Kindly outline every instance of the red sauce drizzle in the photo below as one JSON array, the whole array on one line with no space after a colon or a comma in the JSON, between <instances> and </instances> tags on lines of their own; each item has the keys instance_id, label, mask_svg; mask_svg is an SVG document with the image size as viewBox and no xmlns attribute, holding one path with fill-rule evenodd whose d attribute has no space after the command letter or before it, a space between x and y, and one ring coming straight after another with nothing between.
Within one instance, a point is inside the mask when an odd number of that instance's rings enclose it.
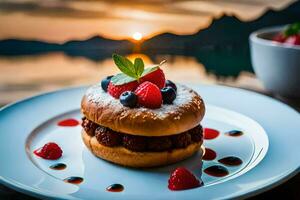
<instances>
[{"instance_id":1,"label":"red sauce drizzle","mask_svg":"<svg viewBox=\"0 0 300 200\"><path fill-rule=\"evenodd\" d=\"M209 148L205 148L205 153L202 158L204 160L211 161L209 160L214 160L215 159L217 155L215 151Z\"/></svg>"},{"instance_id":2,"label":"red sauce drizzle","mask_svg":"<svg viewBox=\"0 0 300 200\"><path fill-rule=\"evenodd\" d=\"M78 120L70 118L70 119L63 120L58 122L58 126L65 126L69 127L76 126L80 124Z\"/></svg>"},{"instance_id":3,"label":"red sauce drizzle","mask_svg":"<svg viewBox=\"0 0 300 200\"><path fill-rule=\"evenodd\" d=\"M107 191L112 192L122 192L124 189L123 185L119 184L113 184L109 186L106 188Z\"/></svg>"},{"instance_id":4,"label":"red sauce drizzle","mask_svg":"<svg viewBox=\"0 0 300 200\"><path fill-rule=\"evenodd\" d=\"M69 177L65 179L64 178L64 182L70 183L73 184L79 184L83 182L83 178L79 177Z\"/></svg>"},{"instance_id":5,"label":"red sauce drizzle","mask_svg":"<svg viewBox=\"0 0 300 200\"><path fill-rule=\"evenodd\" d=\"M217 130L209 128L204 128L204 139L205 139L209 140L214 139L219 136L220 132Z\"/></svg>"},{"instance_id":6,"label":"red sauce drizzle","mask_svg":"<svg viewBox=\"0 0 300 200\"><path fill-rule=\"evenodd\" d=\"M219 177L223 177L229 174L229 171L224 167L220 165L215 165L211 166L205 169L204 172L209 175L212 176Z\"/></svg>"}]
</instances>

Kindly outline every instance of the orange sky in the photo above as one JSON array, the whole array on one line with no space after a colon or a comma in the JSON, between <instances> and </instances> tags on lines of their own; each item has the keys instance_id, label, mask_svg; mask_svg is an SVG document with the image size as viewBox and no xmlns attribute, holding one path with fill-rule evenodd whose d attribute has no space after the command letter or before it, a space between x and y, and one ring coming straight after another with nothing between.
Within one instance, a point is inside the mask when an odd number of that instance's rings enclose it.
<instances>
[{"instance_id":1,"label":"orange sky","mask_svg":"<svg viewBox=\"0 0 300 200\"><path fill-rule=\"evenodd\" d=\"M131 38L135 32L140 32L146 38L165 31L181 34L191 34L210 25L212 19L221 17L224 13L227 15L235 15L240 19L245 21L255 19L260 16L270 7L274 9L284 8L295 0L243 0L239 1L211 0L192 1L184 0L169 1L157 0L146 0L142 1L136 0L129 1L115 0L91 0L87 1L77 0L64 1L58 0L12 0L8 1L0 0L0 39L13 38L42 40L53 42L63 42L72 39L84 39L96 35L102 35L108 38L118 39Z\"/></svg>"}]
</instances>

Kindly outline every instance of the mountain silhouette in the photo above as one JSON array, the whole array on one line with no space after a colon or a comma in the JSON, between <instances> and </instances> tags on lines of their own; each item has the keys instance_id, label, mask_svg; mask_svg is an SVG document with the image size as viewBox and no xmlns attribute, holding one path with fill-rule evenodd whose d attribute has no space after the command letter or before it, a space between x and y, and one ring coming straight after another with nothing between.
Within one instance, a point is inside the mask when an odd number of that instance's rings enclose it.
<instances>
[{"instance_id":1,"label":"mountain silhouette","mask_svg":"<svg viewBox=\"0 0 300 200\"><path fill-rule=\"evenodd\" d=\"M285 9L280 11L269 10L261 17L256 20L249 22L243 22L235 17L228 16L224 16L219 19L213 21L211 25L206 29L200 31L192 35L181 36L170 33L166 33L153 37L143 43L142 51L149 51L153 53L154 51L159 54L172 54L173 51L177 55L187 55L195 57L200 62L210 71L218 75L224 76L237 75L240 73L241 69L247 71L252 71L248 39L250 34L254 31L265 27L289 24L300 20L300 2L299 0Z\"/></svg>"},{"instance_id":2,"label":"mountain silhouette","mask_svg":"<svg viewBox=\"0 0 300 200\"><path fill-rule=\"evenodd\" d=\"M300 20L300 1L297 1L288 7L280 11L269 10L262 16L256 20L249 22L243 22L235 17L228 16L224 16L218 19L215 19L209 27L194 34L190 35L178 35L170 33L164 33L153 37L145 41L141 44L140 51L150 56L155 61L157 55L165 54L168 55L182 55L195 57L199 62L203 63L207 70L221 76L237 76L243 70L252 71L248 41L249 34L258 29L269 26L289 24ZM82 56L95 61L100 61L111 56L112 53L116 52L121 54L125 54L133 52L135 48L134 44L127 40L115 40L104 38L99 36L95 36L86 40L75 40L60 44L51 43L36 41L31 41L12 39L4 40L0 41L0 55L10 56L27 55L32 55L58 51L64 52L67 56Z\"/></svg>"},{"instance_id":3,"label":"mountain silhouette","mask_svg":"<svg viewBox=\"0 0 300 200\"><path fill-rule=\"evenodd\" d=\"M93 59L93 56L89 57L90 53L95 52L95 54L99 54L99 50L105 54L105 52L111 52L117 50L121 52L126 52L133 48L133 44L126 40L113 40L98 36L93 37L83 41L79 40L74 40L66 42L62 44L42 42L43 41L29 41L25 40L9 39L0 41L0 55L5 55L9 56L10 55L14 56L19 55L25 55L40 54L44 53L51 52L61 51L71 56L85 56L90 59L94 60L98 60L96 57Z\"/></svg>"}]
</instances>

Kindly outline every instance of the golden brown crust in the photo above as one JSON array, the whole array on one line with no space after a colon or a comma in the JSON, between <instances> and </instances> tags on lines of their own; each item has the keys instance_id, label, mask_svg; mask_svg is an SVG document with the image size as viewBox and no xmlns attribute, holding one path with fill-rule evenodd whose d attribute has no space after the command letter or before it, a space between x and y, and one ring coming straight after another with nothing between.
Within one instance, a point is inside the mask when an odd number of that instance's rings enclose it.
<instances>
[{"instance_id":1,"label":"golden brown crust","mask_svg":"<svg viewBox=\"0 0 300 200\"><path fill-rule=\"evenodd\" d=\"M201 151L201 155L203 155L203 148L201 148L202 142L198 143L194 143L183 149L175 149L171 151L157 152L134 152L127 149L123 147L109 147L102 145L97 141L96 137L92 137L87 134L83 129L82 131L82 137L85 144L92 153L98 157L111 162L124 166L141 168L150 167L161 166L171 164L185 159L191 156L199 150Z\"/></svg>"},{"instance_id":2,"label":"golden brown crust","mask_svg":"<svg viewBox=\"0 0 300 200\"><path fill-rule=\"evenodd\" d=\"M128 108L123 106L118 99L115 99L103 91L100 85L95 85L88 89L81 102L81 109L83 114L90 120L98 124L109 128L115 131L134 135L147 136L162 136L178 134L184 132L197 126L204 116L205 107L202 99L195 91L177 83L177 96L172 105L162 105L162 107L158 109L136 108Z\"/></svg>"}]
</instances>

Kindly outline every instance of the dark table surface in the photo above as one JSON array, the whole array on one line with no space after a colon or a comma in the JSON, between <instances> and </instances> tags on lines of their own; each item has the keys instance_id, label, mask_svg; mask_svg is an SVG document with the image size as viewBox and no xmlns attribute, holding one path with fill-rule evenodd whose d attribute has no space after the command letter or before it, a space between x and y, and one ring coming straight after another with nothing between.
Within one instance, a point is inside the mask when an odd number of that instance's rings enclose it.
<instances>
[{"instance_id":1,"label":"dark table surface","mask_svg":"<svg viewBox=\"0 0 300 200\"><path fill-rule=\"evenodd\" d=\"M300 173L298 173L298 174L278 186L253 197L249 198L250 200L255 199L261 200L270 199L289 199L296 200L300 199ZM15 191L6 187L5 186L0 184L0 199L15 200L20 200L37 199ZM300 112L300 99L290 99L272 95L272 94L264 92L260 90L259 92L272 97L289 105L299 112ZM244 89L248 89L250 88L246 88Z\"/></svg>"}]
</instances>

